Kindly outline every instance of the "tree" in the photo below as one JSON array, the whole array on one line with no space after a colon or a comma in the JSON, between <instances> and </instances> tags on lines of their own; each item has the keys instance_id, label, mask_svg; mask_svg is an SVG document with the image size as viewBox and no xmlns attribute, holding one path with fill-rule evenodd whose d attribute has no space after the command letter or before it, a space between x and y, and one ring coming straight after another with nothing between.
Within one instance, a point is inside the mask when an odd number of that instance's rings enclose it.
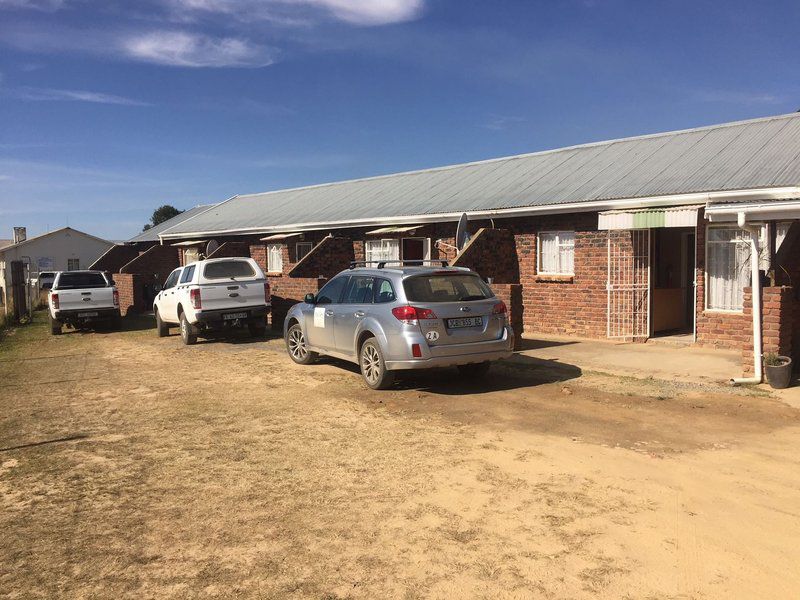
<instances>
[{"instance_id":1,"label":"tree","mask_svg":"<svg viewBox=\"0 0 800 600\"><path fill-rule=\"evenodd\" d=\"M160 224L184 212L170 205L163 205L154 210L149 223L145 224L142 231L146 231L152 227Z\"/></svg>"}]
</instances>

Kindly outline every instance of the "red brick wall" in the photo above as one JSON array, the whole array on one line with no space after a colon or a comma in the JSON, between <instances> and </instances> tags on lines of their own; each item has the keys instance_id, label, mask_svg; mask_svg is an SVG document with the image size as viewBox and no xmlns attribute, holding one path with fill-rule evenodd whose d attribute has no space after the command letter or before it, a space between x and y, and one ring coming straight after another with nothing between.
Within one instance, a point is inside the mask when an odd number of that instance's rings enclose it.
<instances>
[{"instance_id":1,"label":"red brick wall","mask_svg":"<svg viewBox=\"0 0 800 600\"><path fill-rule=\"evenodd\" d=\"M289 277L288 272L296 265L295 240L291 240L283 246L283 272L279 274L275 273L266 275L271 287L272 306L270 320L274 330L281 330L286 315L291 306L301 301L307 293L316 293L325 280L320 283L316 277ZM249 251L250 255L259 265L265 273L267 273L266 242L259 241L250 244ZM305 241L316 241L307 235Z\"/></svg>"},{"instance_id":2,"label":"red brick wall","mask_svg":"<svg viewBox=\"0 0 800 600\"><path fill-rule=\"evenodd\" d=\"M509 321L515 335L515 344L514 349L517 350L521 348L521 336L523 327L522 322L523 309L522 302L522 286L519 284L492 284L492 289L497 297L505 303L507 308Z\"/></svg>"},{"instance_id":3,"label":"red brick wall","mask_svg":"<svg viewBox=\"0 0 800 600\"><path fill-rule=\"evenodd\" d=\"M786 356L791 356L793 350L794 312L795 305L794 288L786 286L778 287L762 287L762 354L773 352ZM748 341L742 346L742 366L745 376L754 374L754 365L752 331L752 288L745 288L743 316L747 319L749 327Z\"/></svg>"},{"instance_id":4,"label":"red brick wall","mask_svg":"<svg viewBox=\"0 0 800 600\"><path fill-rule=\"evenodd\" d=\"M178 255L174 247L162 245L154 245L134 259L125 265L120 270L121 273L132 273L152 275L163 282L171 271L178 267Z\"/></svg>"},{"instance_id":5,"label":"red brick wall","mask_svg":"<svg viewBox=\"0 0 800 600\"><path fill-rule=\"evenodd\" d=\"M597 212L580 214L560 215L497 220L498 226L513 231L519 267L519 281L522 285L523 321L524 330L531 333L564 334L591 337L605 337L607 330L606 304L607 300L606 284L607 276L607 231L597 232ZM538 231L570 230L575 231L575 275L567 278L537 275L536 235ZM494 276L489 271L482 276Z\"/></svg>"},{"instance_id":6,"label":"red brick wall","mask_svg":"<svg viewBox=\"0 0 800 600\"><path fill-rule=\"evenodd\" d=\"M520 267L517 255L514 234L508 229L481 228L451 263L455 266L467 267L475 271L485 278L491 278L494 283L502 284L519 283L520 279Z\"/></svg>"},{"instance_id":7,"label":"red brick wall","mask_svg":"<svg viewBox=\"0 0 800 600\"><path fill-rule=\"evenodd\" d=\"M114 279L120 298L120 311L123 316L133 313L142 312L153 308L144 306L145 302L144 298L143 287L146 277L140 274L124 273L115 273Z\"/></svg>"},{"instance_id":8,"label":"red brick wall","mask_svg":"<svg viewBox=\"0 0 800 600\"><path fill-rule=\"evenodd\" d=\"M104 271L115 273L119 271L121 267L128 263L139 255L139 253L150 246L128 245L117 244L112 247L92 264L88 269Z\"/></svg>"},{"instance_id":9,"label":"red brick wall","mask_svg":"<svg viewBox=\"0 0 800 600\"><path fill-rule=\"evenodd\" d=\"M219 245L217 249L206 257L207 259L222 258L244 257L248 257L250 256L249 252L250 246L247 242L241 241L226 241Z\"/></svg>"}]
</instances>

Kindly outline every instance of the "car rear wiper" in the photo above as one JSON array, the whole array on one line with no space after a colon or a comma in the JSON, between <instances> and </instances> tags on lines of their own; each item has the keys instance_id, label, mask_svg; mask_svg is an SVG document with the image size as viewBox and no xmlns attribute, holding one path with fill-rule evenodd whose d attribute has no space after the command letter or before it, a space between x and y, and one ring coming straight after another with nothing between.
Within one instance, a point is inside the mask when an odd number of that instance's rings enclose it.
<instances>
[{"instance_id":1,"label":"car rear wiper","mask_svg":"<svg viewBox=\"0 0 800 600\"><path fill-rule=\"evenodd\" d=\"M461 301L465 301L482 300L486 299L484 296L480 295L470 295L462 297L458 300Z\"/></svg>"}]
</instances>

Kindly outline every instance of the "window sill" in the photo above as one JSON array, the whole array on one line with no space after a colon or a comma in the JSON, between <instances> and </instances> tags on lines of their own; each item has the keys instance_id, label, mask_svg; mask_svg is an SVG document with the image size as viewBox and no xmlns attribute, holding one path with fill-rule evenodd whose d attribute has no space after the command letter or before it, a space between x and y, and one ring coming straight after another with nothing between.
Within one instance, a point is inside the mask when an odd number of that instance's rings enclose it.
<instances>
[{"instance_id":1,"label":"window sill","mask_svg":"<svg viewBox=\"0 0 800 600\"><path fill-rule=\"evenodd\" d=\"M266 275L268 277L282 277L283 273L281 272L267 272Z\"/></svg>"},{"instance_id":2,"label":"window sill","mask_svg":"<svg viewBox=\"0 0 800 600\"><path fill-rule=\"evenodd\" d=\"M574 283L574 275L540 274L535 276L535 281L538 283Z\"/></svg>"},{"instance_id":3,"label":"window sill","mask_svg":"<svg viewBox=\"0 0 800 600\"><path fill-rule=\"evenodd\" d=\"M711 315L744 315L744 309L712 309L706 308L703 312L704 315L708 314Z\"/></svg>"}]
</instances>

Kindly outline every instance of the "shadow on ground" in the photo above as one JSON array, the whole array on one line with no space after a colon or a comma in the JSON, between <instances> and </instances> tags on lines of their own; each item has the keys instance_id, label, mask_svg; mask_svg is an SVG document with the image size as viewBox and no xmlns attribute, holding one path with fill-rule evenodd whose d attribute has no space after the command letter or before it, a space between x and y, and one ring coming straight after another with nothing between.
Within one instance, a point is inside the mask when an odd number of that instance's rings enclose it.
<instances>
[{"instance_id":1,"label":"shadow on ground","mask_svg":"<svg viewBox=\"0 0 800 600\"><path fill-rule=\"evenodd\" d=\"M581 369L574 365L519 355L515 355L512 359L497 361L485 376L473 378L454 367L450 368L424 369L397 372L397 379L392 389L399 391L413 390L455 396L521 389L575 379L582 375ZM360 377L359 365L330 357L320 357L319 363L335 366Z\"/></svg>"}]
</instances>

